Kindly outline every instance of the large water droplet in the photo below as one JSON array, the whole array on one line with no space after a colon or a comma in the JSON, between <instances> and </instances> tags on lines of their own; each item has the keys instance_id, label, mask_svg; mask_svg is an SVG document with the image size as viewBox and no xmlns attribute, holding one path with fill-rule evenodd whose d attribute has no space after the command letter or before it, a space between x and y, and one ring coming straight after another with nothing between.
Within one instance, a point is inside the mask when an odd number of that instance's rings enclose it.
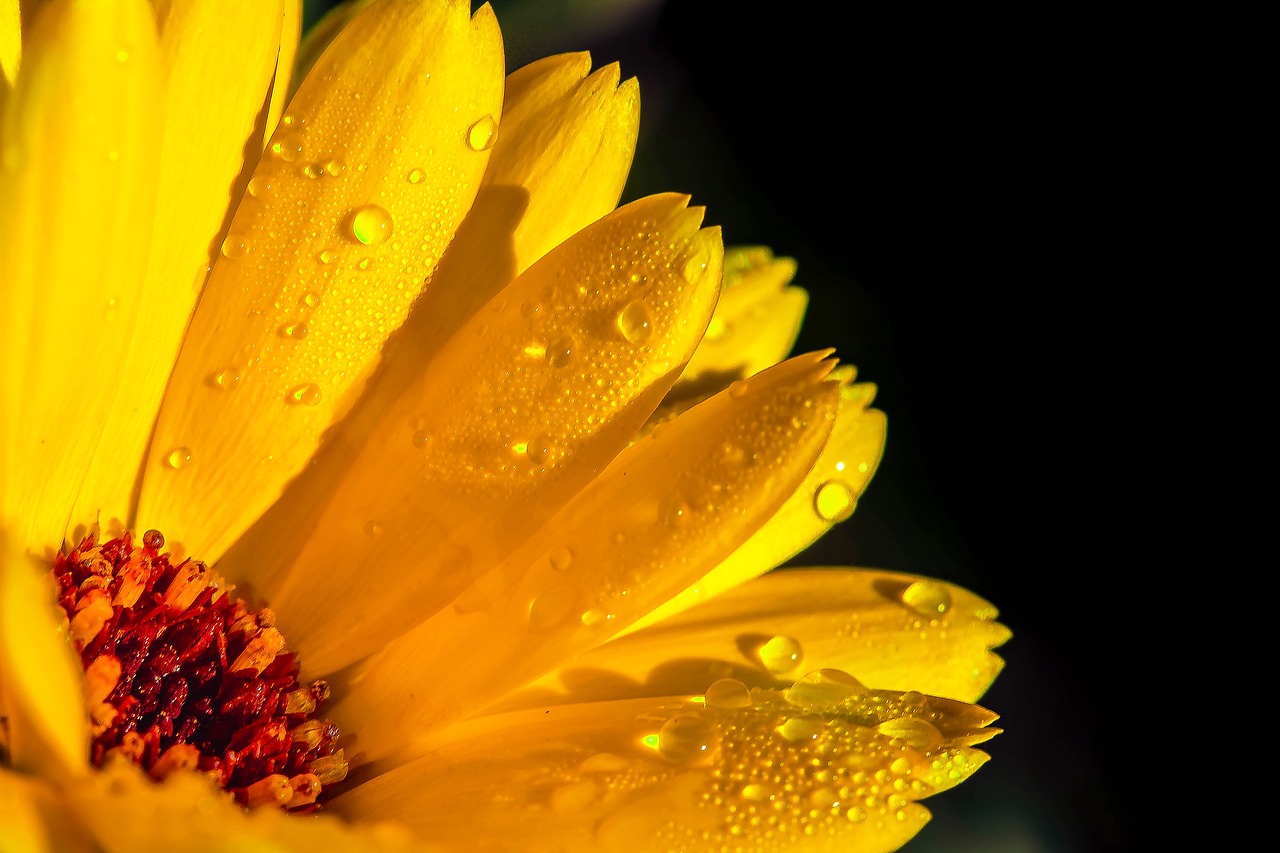
<instances>
[{"instance_id":1,"label":"large water droplet","mask_svg":"<svg viewBox=\"0 0 1280 853\"><path fill-rule=\"evenodd\" d=\"M420 449L424 449L429 445L431 437L430 433L425 430L417 430L412 434L411 442L414 447Z\"/></svg>"},{"instance_id":2,"label":"large water droplet","mask_svg":"<svg viewBox=\"0 0 1280 853\"><path fill-rule=\"evenodd\" d=\"M565 336L554 341L546 349L545 357L549 365L553 368L563 368L571 362L574 343L573 338Z\"/></svg>"},{"instance_id":3,"label":"large water droplet","mask_svg":"<svg viewBox=\"0 0 1280 853\"><path fill-rule=\"evenodd\" d=\"M783 673L790 672L797 668L803 659L803 651L799 642L790 636L778 635L771 638L759 648L758 653L761 664L769 671L775 673Z\"/></svg>"},{"instance_id":4,"label":"large water droplet","mask_svg":"<svg viewBox=\"0 0 1280 853\"><path fill-rule=\"evenodd\" d=\"M777 728L777 732L784 738L793 743L801 743L814 740L819 737L826 728L826 724L821 718L812 716L791 717Z\"/></svg>"},{"instance_id":5,"label":"large water droplet","mask_svg":"<svg viewBox=\"0 0 1280 853\"><path fill-rule=\"evenodd\" d=\"M825 521L835 523L843 520L851 515L856 505L853 491L846 483L836 480L823 482L814 493L814 509L818 516Z\"/></svg>"},{"instance_id":6,"label":"large water droplet","mask_svg":"<svg viewBox=\"0 0 1280 853\"><path fill-rule=\"evenodd\" d=\"M540 434L526 444L525 454L527 459L532 463L536 465L542 465L549 459L554 449L554 445L548 437Z\"/></svg>"},{"instance_id":7,"label":"large water droplet","mask_svg":"<svg viewBox=\"0 0 1280 853\"><path fill-rule=\"evenodd\" d=\"M318 405L322 398L322 393L320 388L312 382L295 387L286 396L286 402L296 405L300 404L310 406Z\"/></svg>"},{"instance_id":8,"label":"large water droplet","mask_svg":"<svg viewBox=\"0 0 1280 853\"><path fill-rule=\"evenodd\" d=\"M393 221L391 216L383 207L376 205L365 205L355 210L352 215L350 225L351 233L354 239L365 245L375 245L381 243L390 236L393 231Z\"/></svg>"},{"instance_id":9,"label":"large water droplet","mask_svg":"<svg viewBox=\"0 0 1280 853\"><path fill-rule=\"evenodd\" d=\"M581 614L580 620L584 627L591 628L599 628L610 624L614 622L614 615L604 610L593 608Z\"/></svg>"},{"instance_id":10,"label":"large water droplet","mask_svg":"<svg viewBox=\"0 0 1280 853\"><path fill-rule=\"evenodd\" d=\"M176 470L181 468L191 461L192 455L192 450L188 447L183 446L172 449L165 459L165 464L170 468Z\"/></svg>"},{"instance_id":11,"label":"large water droplet","mask_svg":"<svg viewBox=\"0 0 1280 853\"><path fill-rule=\"evenodd\" d=\"M788 703L801 707L806 707L840 702L850 697L865 695L869 689L855 678L838 669L824 668L807 674L797 681L785 692L784 697Z\"/></svg>"},{"instance_id":12,"label":"large water droplet","mask_svg":"<svg viewBox=\"0 0 1280 853\"><path fill-rule=\"evenodd\" d=\"M752 703L750 691L744 683L738 680L730 678L725 678L713 682L706 690L704 694L705 704L709 707L736 708L749 707Z\"/></svg>"},{"instance_id":13,"label":"large water droplet","mask_svg":"<svg viewBox=\"0 0 1280 853\"><path fill-rule=\"evenodd\" d=\"M228 367L215 374L212 378L213 384L219 389L228 391L233 390L238 387L241 380L241 375L239 370L234 367Z\"/></svg>"},{"instance_id":14,"label":"large water droplet","mask_svg":"<svg viewBox=\"0 0 1280 853\"><path fill-rule=\"evenodd\" d=\"M295 162L302 156L303 150L302 136L300 132L294 131L286 131L278 134L270 147L271 154L285 162Z\"/></svg>"},{"instance_id":15,"label":"large water droplet","mask_svg":"<svg viewBox=\"0 0 1280 853\"><path fill-rule=\"evenodd\" d=\"M566 547L559 547L550 552L548 556L549 562L552 568L556 571L564 571L568 569L572 561L572 551Z\"/></svg>"},{"instance_id":16,"label":"large water droplet","mask_svg":"<svg viewBox=\"0 0 1280 853\"><path fill-rule=\"evenodd\" d=\"M551 586L536 597L530 606L529 625L532 630L550 630L566 623L580 614L578 604L580 593L579 588L571 584L563 583Z\"/></svg>"},{"instance_id":17,"label":"large water droplet","mask_svg":"<svg viewBox=\"0 0 1280 853\"><path fill-rule=\"evenodd\" d=\"M220 251L223 256L229 259L239 258L248 252L249 248L246 238L241 235L229 234L222 243Z\"/></svg>"},{"instance_id":18,"label":"large water droplet","mask_svg":"<svg viewBox=\"0 0 1280 853\"><path fill-rule=\"evenodd\" d=\"M264 176L256 175L249 180L247 187L247 191L250 197L257 199L263 198L269 195L273 191L274 186L269 179Z\"/></svg>"},{"instance_id":19,"label":"large water droplet","mask_svg":"<svg viewBox=\"0 0 1280 853\"><path fill-rule=\"evenodd\" d=\"M329 175L335 177L342 173L345 169L345 164L337 160L331 159L323 164L324 171Z\"/></svg>"},{"instance_id":20,"label":"large water droplet","mask_svg":"<svg viewBox=\"0 0 1280 853\"><path fill-rule=\"evenodd\" d=\"M658 734L658 752L664 759L678 764L693 765L706 762L714 755L719 741L715 728L696 714L681 714L670 719L663 725Z\"/></svg>"},{"instance_id":21,"label":"large water droplet","mask_svg":"<svg viewBox=\"0 0 1280 853\"><path fill-rule=\"evenodd\" d=\"M306 338L309 333L309 328L305 322L297 321L283 326L279 329L281 337L288 337L299 340Z\"/></svg>"},{"instance_id":22,"label":"large water droplet","mask_svg":"<svg viewBox=\"0 0 1280 853\"><path fill-rule=\"evenodd\" d=\"M616 324L624 339L631 343L642 343L652 337L652 314L646 303L641 300L633 300L625 305L619 312L616 318Z\"/></svg>"},{"instance_id":23,"label":"large water droplet","mask_svg":"<svg viewBox=\"0 0 1280 853\"><path fill-rule=\"evenodd\" d=\"M880 723L876 728L878 732L889 737L900 739L912 747L923 752L930 752L941 746L944 740L942 733L932 724L926 720L911 716L903 716Z\"/></svg>"},{"instance_id":24,"label":"large water droplet","mask_svg":"<svg viewBox=\"0 0 1280 853\"><path fill-rule=\"evenodd\" d=\"M482 151L490 148L494 145L497 123L491 115L486 115L471 125L467 132L466 141L469 148L474 151Z\"/></svg>"},{"instance_id":25,"label":"large water droplet","mask_svg":"<svg viewBox=\"0 0 1280 853\"><path fill-rule=\"evenodd\" d=\"M321 298L319 293L313 291L309 291L303 296L301 300L304 305L311 308L314 308L319 305Z\"/></svg>"},{"instance_id":26,"label":"large water droplet","mask_svg":"<svg viewBox=\"0 0 1280 853\"><path fill-rule=\"evenodd\" d=\"M755 783L744 786L741 792L742 798L755 802L765 802L773 799L776 795L776 790L772 785Z\"/></svg>"},{"instance_id":27,"label":"large water droplet","mask_svg":"<svg viewBox=\"0 0 1280 853\"><path fill-rule=\"evenodd\" d=\"M948 611L951 605L951 595L949 589L941 584L926 580L918 580L905 587L900 596L902 603L921 614L929 616L938 616Z\"/></svg>"}]
</instances>

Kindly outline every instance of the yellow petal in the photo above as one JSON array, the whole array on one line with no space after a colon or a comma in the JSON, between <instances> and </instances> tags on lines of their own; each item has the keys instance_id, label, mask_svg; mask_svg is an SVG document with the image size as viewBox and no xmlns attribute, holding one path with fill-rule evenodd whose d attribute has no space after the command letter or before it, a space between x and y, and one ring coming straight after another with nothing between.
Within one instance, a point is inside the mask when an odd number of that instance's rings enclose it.
<instances>
[{"instance_id":1,"label":"yellow petal","mask_svg":"<svg viewBox=\"0 0 1280 853\"><path fill-rule=\"evenodd\" d=\"M794 345L808 301L805 290L788 286L796 271L795 262L789 258L774 259L768 249L752 247L726 250L724 284L722 294L706 336L693 356L673 393L681 395L683 386L698 387L708 382L749 376L783 360Z\"/></svg>"},{"instance_id":2,"label":"yellow petal","mask_svg":"<svg viewBox=\"0 0 1280 853\"><path fill-rule=\"evenodd\" d=\"M18 0L0 0L0 79L0 91L6 91L16 80L22 45L21 16ZM0 95L0 105L4 104L4 97Z\"/></svg>"},{"instance_id":3,"label":"yellow petal","mask_svg":"<svg viewBox=\"0 0 1280 853\"><path fill-rule=\"evenodd\" d=\"M6 473L0 489L0 515L22 547L57 547L117 387L136 316L154 200L154 156L157 64L154 22L146 0L100 3L48 2L29 31L17 87L6 106L2 131L4 168L0 175L0 469Z\"/></svg>"},{"instance_id":4,"label":"yellow petal","mask_svg":"<svg viewBox=\"0 0 1280 853\"><path fill-rule=\"evenodd\" d=\"M331 712L344 729L362 732L361 748L372 761L396 752L400 760L414 756L422 719L438 724L468 714L598 643L660 603L723 558L775 510L807 472L829 433L837 404L838 384L823 380L831 365L817 353L782 364L699 406L625 451L546 525L461 598L357 668L351 677L352 688Z\"/></svg>"},{"instance_id":5,"label":"yellow petal","mask_svg":"<svg viewBox=\"0 0 1280 853\"><path fill-rule=\"evenodd\" d=\"M292 89L296 89L337 35L355 16L374 0L348 0L332 6L302 37L298 47L292 77Z\"/></svg>"},{"instance_id":6,"label":"yellow petal","mask_svg":"<svg viewBox=\"0 0 1280 853\"><path fill-rule=\"evenodd\" d=\"M295 89L293 83L295 64L300 42L303 11L303 0L282 0L279 34L279 48L265 126L264 143L270 144L283 113L284 109Z\"/></svg>"},{"instance_id":7,"label":"yellow petal","mask_svg":"<svg viewBox=\"0 0 1280 853\"><path fill-rule=\"evenodd\" d=\"M56 593L46 566L28 556L16 541L0 529L0 679L8 722L9 748L14 768L59 777L80 773L87 767L88 731L83 709L82 670L56 615Z\"/></svg>"},{"instance_id":8,"label":"yellow petal","mask_svg":"<svg viewBox=\"0 0 1280 853\"><path fill-rule=\"evenodd\" d=\"M67 795L71 812L87 826L100 848L108 853L133 853L137 851L179 850L194 853L311 853L315 851L357 850L378 853L424 849L402 828L389 823L347 823L326 814L301 818L270 807L247 811L214 787L205 776L180 771L158 786L130 762L115 762L74 786Z\"/></svg>"},{"instance_id":9,"label":"yellow petal","mask_svg":"<svg viewBox=\"0 0 1280 853\"><path fill-rule=\"evenodd\" d=\"M631 631L652 625L750 579L758 577L808 547L835 524L848 518L875 471L883 451L886 421L882 412L867 408L874 394L874 385L853 383L853 368L846 366L835 373L844 381L836 424L821 455L802 484L780 509L741 547L699 581L632 626Z\"/></svg>"},{"instance_id":10,"label":"yellow petal","mask_svg":"<svg viewBox=\"0 0 1280 853\"><path fill-rule=\"evenodd\" d=\"M622 189L633 151L638 117L638 95L634 80L619 85L614 65L588 75L591 59L585 53L550 58L509 75L501 129L478 195L422 298L416 303L400 333L388 341L380 368L364 398L310 465L288 488L278 503L229 552L223 565L234 574L239 565L290 561L296 553L295 543L278 531L312 529L323 504L385 410L421 375L422 366L477 309L563 239L611 211Z\"/></svg>"},{"instance_id":11,"label":"yellow petal","mask_svg":"<svg viewBox=\"0 0 1280 853\"><path fill-rule=\"evenodd\" d=\"M628 700L537 709L470 721L436 733L429 756L376 777L333 801L338 813L366 817L400 816L424 837L471 850L509 849L515 838L523 851L586 849L638 851L766 849L872 851L895 849L920 830L930 813L916 802L944 784L968 775L987 758L971 745L995 733L984 728L995 715L974 706L912 694L867 691L840 679L837 688L805 694L770 690L727 689L693 702L692 697Z\"/></svg>"},{"instance_id":12,"label":"yellow petal","mask_svg":"<svg viewBox=\"0 0 1280 853\"><path fill-rule=\"evenodd\" d=\"M712 678L731 676L754 686L781 686L810 671L829 667L849 672L865 684L884 689L921 692L966 701L977 701L1003 667L1003 661L990 650L1009 639L1010 630L995 621L996 608L976 595L950 584L905 574L866 570L782 570L742 585L661 624L619 638L590 651L502 705L508 708L559 702L595 701L602 698L696 692Z\"/></svg>"},{"instance_id":13,"label":"yellow petal","mask_svg":"<svg viewBox=\"0 0 1280 853\"><path fill-rule=\"evenodd\" d=\"M67 820L61 802L52 786L40 779L15 773L0 765L0 850L9 853L88 853L95 849L74 823Z\"/></svg>"},{"instance_id":14,"label":"yellow petal","mask_svg":"<svg viewBox=\"0 0 1280 853\"><path fill-rule=\"evenodd\" d=\"M231 15L222 0L171 3L161 25L160 52L165 81L162 111L164 121L156 163L159 188L150 254L141 299L138 334L134 334L117 395L70 522L74 526L99 519L128 520L139 466L186 327L214 254L234 183L244 162L245 142L254 131L278 54L279 1L246 3Z\"/></svg>"},{"instance_id":15,"label":"yellow petal","mask_svg":"<svg viewBox=\"0 0 1280 853\"><path fill-rule=\"evenodd\" d=\"M139 528L156 527L205 560L215 560L279 494L313 454L324 431L352 405L376 365L383 342L400 326L471 202L488 158L473 129L500 111L502 74L500 36L488 10L469 18L466 3L415 3L404 0L372 6L348 25L300 89L249 186L207 284L167 390L148 458L138 513ZM420 183L409 178L415 168L426 170ZM388 133L402 141L393 149L385 144Z\"/></svg>"},{"instance_id":16,"label":"yellow petal","mask_svg":"<svg viewBox=\"0 0 1280 853\"><path fill-rule=\"evenodd\" d=\"M419 381L395 403L364 446L294 565L272 576L269 567L251 576L319 675L360 658L446 605L466 586L507 555L603 469L627 442L670 386L706 326L719 285L720 246L718 229L698 230L702 210L686 208L687 198L664 194L629 204L580 232L535 264L470 321L427 366ZM363 591L354 611L349 591L357 586Z\"/></svg>"}]
</instances>

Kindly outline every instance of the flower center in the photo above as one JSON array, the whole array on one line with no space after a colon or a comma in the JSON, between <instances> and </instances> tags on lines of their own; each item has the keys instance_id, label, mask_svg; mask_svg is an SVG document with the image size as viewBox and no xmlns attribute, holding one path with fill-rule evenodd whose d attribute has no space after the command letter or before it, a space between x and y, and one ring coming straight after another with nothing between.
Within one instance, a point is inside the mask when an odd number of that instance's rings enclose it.
<instances>
[{"instance_id":1,"label":"flower center","mask_svg":"<svg viewBox=\"0 0 1280 853\"><path fill-rule=\"evenodd\" d=\"M336 725L312 717L318 706L328 698L329 686L323 681L300 685L296 655L290 653L269 609L254 610L230 597L230 586L204 564L191 559L172 564L159 531L146 531L138 548L129 533L100 545L92 535L68 553L59 553L53 568L61 606L69 621L69 633L85 669L86 695L92 727L91 761L97 768L118 756L136 763L158 782L181 768L203 771L247 806L277 805L294 812L318 810L321 793L346 777L347 765Z\"/></svg>"}]
</instances>

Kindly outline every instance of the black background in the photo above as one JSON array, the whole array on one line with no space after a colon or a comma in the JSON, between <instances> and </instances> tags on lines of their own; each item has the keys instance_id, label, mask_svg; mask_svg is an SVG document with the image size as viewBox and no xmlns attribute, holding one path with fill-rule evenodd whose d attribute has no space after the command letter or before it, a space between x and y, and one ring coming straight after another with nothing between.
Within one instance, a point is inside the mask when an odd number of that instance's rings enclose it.
<instances>
[{"instance_id":1,"label":"black background","mask_svg":"<svg viewBox=\"0 0 1280 853\"><path fill-rule=\"evenodd\" d=\"M850 4L775 4L766 15L747 11L747 4L693 0L545 3L494 0L512 68L555 51L590 49L598 66L615 60L642 85L642 136L624 201L667 189L690 193L730 244L765 244L799 261L798 279L812 297L798 351L832 346L880 389L876 404L889 414L889 442L882 466L855 514L796 562L806 564L856 564L911 571L957 582L997 603L1015 638L1001 650L1007 668L982 703L1001 713L1005 733L988 745L993 760L965 785L927 802L935 816L910 849L1023 853L1127 849L1131 842L1117 802L1118 754L1101 710L1116 703L1117 652L1109 638L1125 585L1097 539L1102 523L1090 492L1108 476L1102 453L1113 416L1097 397L1092 354L1100 345L1093 307L1105 272L1093 258L1110 216L1097 179L1111 125L1094 80L1101 57L1065 15L889 10Z\"/></svg>"}]
</instances>

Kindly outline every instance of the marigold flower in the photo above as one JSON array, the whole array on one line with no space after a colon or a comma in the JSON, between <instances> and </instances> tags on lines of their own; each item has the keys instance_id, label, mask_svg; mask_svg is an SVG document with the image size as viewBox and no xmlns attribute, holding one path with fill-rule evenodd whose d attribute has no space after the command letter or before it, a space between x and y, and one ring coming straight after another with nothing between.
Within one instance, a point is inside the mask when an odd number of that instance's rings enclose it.
<instances>
[{"instance_id":1,"label":"marigold flower","mask_svg":"<svg viewBox=\"0 0 1280 853\"><path fill-rule=\"evenodd\" d=\"M299 41L297 1L0 0L0 848L22 850L247 849L800 849L891 850L908 841L929 818L920 800L963 781L983 763L994 714L974 704L1002 666L991 650L1009 637L990 603L949 584L891 572L845 569L770 571L851 514L880 457L886 426L870 387L823 352L786 359L807 303L790 262L761 249L728 250L685 196L657 195L616 208L636 143L638 86L583 54L555 56L507 74L493 12L453 0L350 2Z\"/></svg>"}]
</instances>

